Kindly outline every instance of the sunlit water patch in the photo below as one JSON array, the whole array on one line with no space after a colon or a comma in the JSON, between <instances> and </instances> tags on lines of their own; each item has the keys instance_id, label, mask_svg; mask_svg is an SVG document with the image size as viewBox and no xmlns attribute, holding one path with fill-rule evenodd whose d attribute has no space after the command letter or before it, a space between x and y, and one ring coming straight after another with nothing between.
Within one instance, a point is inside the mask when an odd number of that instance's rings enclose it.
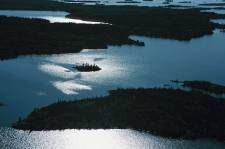
<instances>
[{"instance_id":1,"label":"sunlit water patch","mask_svg":"<svg viewBox=\"0 0 225 149\"><path fill-rule=\"evenodd\" d=\"M70 78L74 78L74 77L79 75L80 74L76 72L62 66L57 65L53 64L50 64L46 63L48 64L43 64L39 66L39 69L44 72L49 73L47 74L52 75L54 76L63 78L67 79Z\"/></svg>"},{"instance_id":2,"label":"sunlit water patch","mask_svg":"<svg viewBox=\"0 0 225 149\"><path fill-rule=\"evenodd\" d=\"M213 20L209 20L215 23L225 25L225 19L211 19Z\"/></svg>"},{"instance_id":3,"label":"sunlit water patch","mask_svg":"<svg viewBox=\"0 0 225 149\"><path fill-rule=\"evenodd\" d=\"M50 21L50 23L68 23L85 24L105 24L105 23L89 21L86 21L78 19L74 19L66 18L67 15L69 15L69 13L61 11L36 11L18 10L0 10L0 16L14 17L27 18L31 18L44 19Z\"/></svg>"},{"instance_id":4,"label":"sunlit water patch","mask_svg":"<svg viewBox=\"0 0 225 149\"><path fill-rule=\"evenodd\" d=\"M18 58L0 62L0 74L1 82L0 87L1 101L7 105L0 108L0 125L7 126L16 121L19 116L24 117L36 107L40 107L62 100L71 100L106 95L109 90L117 88L142 87L160 87L165 85L171 80L206 80L225 85L225 49L224 51L225 44L224 40L225 34L217 30L212 36L205 36L201 38L191 40L190 42L183 42L175 40L139 37L133 36L132 38L145 42L145 47L129 46L109 46L108 49L100 49L98 50L86 49L79 53L63 54L47 56L22 56ZM73 68L73 66L81 63L95 64L102 69L100 71L92 72L80 72Z\"/></svg>"},{"instance_id":5,"label":"sunlit water patch","mask_svg":"<svg viewBox=\"0 0 225 149\"><path fill-rule=\"evenodd\" d=\"M225 14L225 9L208 9L206 10L201 10L201 12L212 12L218 14Z\"/></svg>"},{"instance_id":6,"label":"sunlit water patch","mask_svg":"<svg viewBox=\"0 0 225 149\"><path fill-rule=\"evenodd\" d=\"M78 94L78 91L83 90L91 90L92 88L90 86L86 85L79 84L72 80L68 81L58 81L52 82L53 86L57 88L59 90L66 94L70 95L71 93L71 95L74 94Z\"/></svg>"},{"instance_id":7,"label":"sunlit water patch","mask_svg":"<svg viewBox=\"0 0 225 149\"><path fill-rule=\"evenodd\" d=\"M224 149L225 145L217 142L216 141L202 140L189 141L185 140L176 140L166 139L158 137L153 136L147 133L144 133L127 129L128 130L121 130L117 129L111 130L75 130L53 131L44 131L36 132L20 131L8 128L0 128L0 148L7 149L75 149L73 148L80 149L140 149L204 149Z\"/></svg>"}]
</instances>

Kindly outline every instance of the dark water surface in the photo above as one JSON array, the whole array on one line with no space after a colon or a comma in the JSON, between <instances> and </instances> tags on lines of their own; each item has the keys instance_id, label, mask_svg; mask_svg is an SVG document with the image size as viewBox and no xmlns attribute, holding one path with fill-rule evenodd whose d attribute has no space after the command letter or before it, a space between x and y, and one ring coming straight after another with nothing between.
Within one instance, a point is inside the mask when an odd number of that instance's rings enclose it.
<instances>
[{"instance_id":1,"label":"dark water surface","mask_svg":"<svg viewBox=\"0 0 225 149\"><path fill-rule=\"evenodd\" d=\"M184 80L206 80L225 85L225 41L225 34L217 30L212 36L207 36L198 39L194 39L189 42L183 42L172 40L138 37L131 37L146 42L146 47L128 46L111 46L107 49L92 50L84 49L81 53L44 56L22 56L18 58L0 62L0 76L1 80L0 89L0 93L1 97L0 101L7 105L0 108L0 121L1 126L8 126L17 120L19 116L24 117L35 108L50 104L63 99L68 100L103 95L107 94L108 90L117 88L140 87L149 87L162 86L170 81L175 79ZM97 72L78 72L72 68L74 65L83 63L96 64L103 69Z\"/></svg>"},{"instance_id":2,"label":"dark water surface","mask_svg":"<svg viewBox=\"0 0 225 149\"><path fill-rule=\"evenodd\" d=\"M43 149L59 149L63 148L68 149L72 148L81 149L91 148L106 149L138 149L136 148L148 149L224 149L225 145L211 140L197 140L193 141L165 139L148 134L130 130L76 130L54 131L31 132L14 130L8 127L20 117L24 117L36 107L40 107L62 100L70 100L103 95L106 95L108 90L117 88L140 87L149 87L162 86L170 81L175 79L184 80L206 80L225 85L225 34L217 30L213 35L191 40L190 42L184 42L173 40L139 37L135 36L131 37L145 42L145 47L129 46L109 46L108 49L97 49L99 50L85 49L81 53L71 54L65 54L46 56L23 56L13 59L0 62L0 96L0 102L7 105L0 107L0 139L0 149ZM72 68L74 65L83 63L96 64L103 69L97 72L78 72Z\"/></svg>"}]
</instances>

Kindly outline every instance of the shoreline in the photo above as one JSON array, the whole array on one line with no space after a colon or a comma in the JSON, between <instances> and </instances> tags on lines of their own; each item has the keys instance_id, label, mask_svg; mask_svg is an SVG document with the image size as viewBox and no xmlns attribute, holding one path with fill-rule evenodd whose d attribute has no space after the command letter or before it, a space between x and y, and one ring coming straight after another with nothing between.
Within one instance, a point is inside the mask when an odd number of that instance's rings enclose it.
<instances>
[{"instance_id":1,"label":"shoreline","mask_svg":"<svg viewBox=\"0 0 225 149\"><path fill-rule=\"evenodd\" d=\"M169 39L173 39L181 41L190 41L191 39L213 34L213 30L217 28L224 29L225 25L220 25L210 22L210 19L217 19L225 18L225 15L204 12L200 12L200 9L188 9L182 10L157 7L148 8L144 7L126 6L81 6L77 5L68 12L70 13L67 18L87 20L102 22L106 22L113 25L97 24L99 25L85 24L59 23L49 23L49 21L38 19L25 19L21 18L0 16L1 21L0 24L0 39L2 39L0 42L0 59L4 60L5 59L14 58L20 55L30 55L72 53L80 52L83 49L93 49L106 48L110 45L129 45L144 46L143 41L136 41L129 38L130 35L134 35L157 38ZM128 12L130 13L124 13L124 11ZM66 9L61 11L67 11Z\"/></svg>"},{"instance_id":2,"label":"shoreline","mask_svg":"<svg viewBox=\"0 0 225 149\"><path fill-rule=\"evenodd\" d=\"M206 138L215 139L223 142L225 139L225 133L220 130L225 130L224 126L225 120L224 116L225 112L224 105L225 107L225 100L214 97L194 91L186 91L160 88L152 88L146 89L140 88L138 89L122 89L112 90L108 96L81 100L77 101L61 101L39 109L36 109L32 112L24 119L19 119L13 126L13 128L24 130L36 131L49 130L78 129L126 129L128 128L140 131L144 131L161 137L179 139L197 139ZM204 124L204 130L202 127Z\"/></svg>"}]
</instances>

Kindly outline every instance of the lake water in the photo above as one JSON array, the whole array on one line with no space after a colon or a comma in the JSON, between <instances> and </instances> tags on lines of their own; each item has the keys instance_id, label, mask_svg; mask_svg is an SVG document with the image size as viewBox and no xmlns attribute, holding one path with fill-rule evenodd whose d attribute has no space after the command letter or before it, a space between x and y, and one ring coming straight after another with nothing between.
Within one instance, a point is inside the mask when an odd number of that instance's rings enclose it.
<instances>
[{"instance_id":1,"label":"lake water","mask_svg":"<svg viewBox=\"0 0 225 149\"><path fill-rule=\"evenodd\" d=\"M214 141L204 140L186 141L188 140L179 140L165 139L160 137L156 137L149 134L131 130L117 130L119 129L111 130L73 130L55 131L51 131L31 132L14 130L9 128L1 129L0 127L0 148L3 149L75 149L73 148L80 149L224 149L225 145Z\"/></svg>"},{"instance_id":2,"label":"lake water","mask_svg":"<svg viewBox=\"0 0 225 149\"><path fill-rule=\"evenodd\" d=\"M0 79L1 77L0 92L1 97L0 102L7 105L0 108L0 119L2 126L7 126L16 121L20 116L24 117L35 108L50 104L60 100L70 100L103 95L107 94L108 90L117 88L140 87L149 87L162 86L172 80L206 80L225 85L225 41L225 34L217 30L212 36L205 36L201 38L194 39L188 42L183 42L174 40L139 37L131 37L145 42L145 47L129 46L109 46L108 49L100 49L96 50L86 49L79 53L54 55L48 56L22 56L15 59L0 61ZM78 72L72 68L74 65L83 63L96 64L103 69L97 72Z\"/></svg>"},{"instance_id":3,"label":"lake water","mask_svg":"<svg viewBox=\"0 0 225 149\"><path fill-rule=\"evenodd\" d=\"M35 108L44 106L55 102L58 100L71 100L103 95L106 95L108 90L117 88L140 87L149 87L162 86L170 83L170 80L206 80L225 85L225 41L225 34L215 29L215 33L211 36L205 36L201 38L194 39L188 42L184 42L173 40L132 36L131 38L137 39L145 42L145 47L129 46L109 46L108 49L97 49L99 50L85 49L79 53L64 54L45 56L21 56L15 59L6 60L0 62L0 96L0 102L7 104L0 108L0 148L7 149L59 149L63 148L68 149L76 147L76 149L88 149L92 148L105 149L115 148L122 149L203 149L224 149L225 145L211 140L197 140L193 141L165 139L148 134L131 130L72 130L31 132L14 130L8 127L20 117L24 117ZM97 72L78 72L72 68L75 65L84 63L96 64L103 69ZM55 17L65 17L67 13L54 13ZM35 18L39 18L44 16L36 13L29 17Z\"/></svg>"},{"instance_id":4,"label":"lake water","mask_svg":"<svg viewBox=\"0 0 225 149\"><path fill-rule=\"evenodd\" d=\"M207 10L203 10L200 12L213 12L217 14L225 14L225 9L209 9Z\"/></svg>"},{"instance_id":5,"label":"lake water","mask_svg":"<svg viewBox=\"0 0 225 149\"><path fill-rule=\"evenodd\" d=\"M50 23L68 23L85 24L105 24L100 22L86 21L78 19L74 19L66 18L67 15L69 15L69 13L62 11L37 11L17 10L0 10L0 16L14 17L27 18L31 18L44 19L50 21Z\"/></svg>"},{"instance_id":6,"label":"lake water","mask_svg":"<svg viewBox=\"0 0 225 149\"><path fill-rule=\"evenodd\" d=\"M220 24L225 25L225 19L215 19L211 20L212 22Z\"/></svg>"}]
</instances>

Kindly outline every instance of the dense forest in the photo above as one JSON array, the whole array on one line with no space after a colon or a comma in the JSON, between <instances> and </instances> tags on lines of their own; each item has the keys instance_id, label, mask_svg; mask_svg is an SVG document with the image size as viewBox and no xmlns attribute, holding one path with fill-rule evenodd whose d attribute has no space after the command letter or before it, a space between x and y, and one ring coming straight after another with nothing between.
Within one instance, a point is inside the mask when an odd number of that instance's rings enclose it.
<instances>
[{"instance_id":1,"label":"dense forest","mask_svg":"<svg viewBox=\"0 0 225 149\"><path fill-rule=\"evenodd\" d=\"M205 35L212 34L215 28L224 28L224 25L220 25L210 22L210 19L221 18L225 18L225 15L221 15L213 13L200 12L200 9L182 9L156 8L128 6L99 6L71 5L50 1L43 0L39 1L34 0L30 1L24 0L21 1L13 0L9 2L5 0L0 0L1 4L0 9L5 9L40 10L63 10L72 13L66 17L77 18L85 20L91 20L105 22L113 25L103 24L99 25L63 23L49 23L48 21L37 19L26 19L0 16L0 58L3 59L12 58L19 55L34 54L48 54L65 53L78 52L83 49L87 48L91 49L102 48L107 48L108 45L122 45L126 44L133 45L144 46L144 43L140 41L135 41L129 38L130 35L138 35L151 37L164 38L189 41L193 38L200 37Z\"/></svg>"},{"instance_id":2,"label":"dense forest","mask_svg":"<svg viewBox=\"0 0 225 149\"><path fill-rule=\"evenodd\" d=\"M158 89L154 88L152 89L124 89L112 90L108 96L82 100L78 101L62 101L39 109L35 109L28 117L23 120L20 119L18 122L13 125L14 128L26 130L49 130L73 128L82 129L95 129L102 128L106 129L113 128L131 128L137 130L147 131L153 134L173 138L185 138L189 139L202 138L212 138L225 141L225 100L214 97L194 91L188 92L180 90L166 89Z\"/></svg>"}]
</instances>

